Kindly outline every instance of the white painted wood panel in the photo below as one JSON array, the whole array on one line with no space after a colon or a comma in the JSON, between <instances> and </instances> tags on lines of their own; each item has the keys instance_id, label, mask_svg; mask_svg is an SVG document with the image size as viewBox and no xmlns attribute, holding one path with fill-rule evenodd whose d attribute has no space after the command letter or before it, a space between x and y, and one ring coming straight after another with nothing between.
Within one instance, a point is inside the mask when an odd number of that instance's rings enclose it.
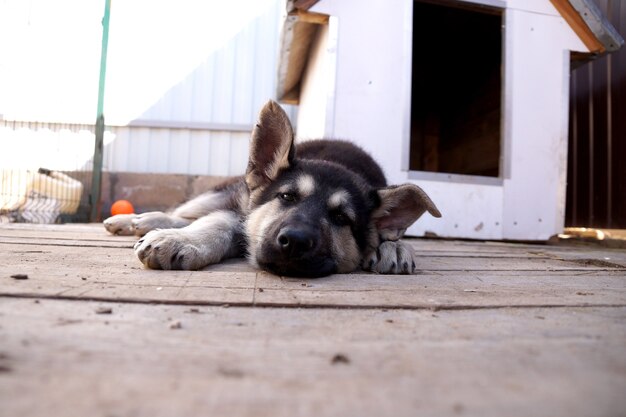
<instances>
[{"instance_id":1,"label":"white painted wood panel","mask_svg":"<svg viewBox=\"0 0 626 417\"><path fill-rule=\"evenodd\" d=\"M375 0L368 2L368 7L361 7L360 2L352 0L325 0L316 4L312 10L338 17L336 77L336 87L331 93L334 97L334 120L331 126L327 125L327 132L330 137L349 139L358 143L375 156L383 167L390 182L406 181L407 175L399 170L403 153L400 142L403 136L405 109L403 99L406 87L410 92L410 84L406 85L403 61L407 59L403 45L405 38L404 15L412 12L412 2L403 0Z\"/></svg>"},{"instance_id":2,"label":"white painted wood panel","mask_svg":"<svg viewBox=\"0 0 626 417\"><path fill-rule=\"evenodd\" d=\"M334 124L326 122L324 128L335 137L352 139L369 151L380 161L390 183L414 182L421 186L431 195L443 214L442 220L426 216L408 230L409 234L420 235L430 231L440 236L488 239L546 239L562 230L564 218L567 150L567 126L569 63L569 50L586 51L583 44L548 0L510 0L498 2L475 0L469 2L505 7L504 15L503 144L503 174L499 179L413 172L408 172L412 43L412 0L368 1L368 7L360 7L357 0L324 0L312 7L314 11L337 17L339 22L336 58L336 86L326 94L334 97ZM298 122L307 126L324 120L303 112ZM449 51L454 54L454 44Z\"/></svg>"},{"instance_id":3,"label":"white painted wood panel","mask_svg":"<svg viewBox=\"0 0 626 417\"><path fill-rule=\"evenodd\" d=\"M506 16L507 35L506 54L506 122L509 127L505 141L507 149L507 174L504 179L503 220L503 237L511 239L548 239L551 235L561 232L564 224L567 150L567 123L569 100L569 58L568 49L585 48L567 27L562 18L513 10L508 10Z\"/></svg>"},{"instance_id":4,"label":"white painted wood panel","mask_svg":"<svg viewBox=\"0 0 626 417\"><path fill-rule=\"evenodd\" d=\"M502 239L503 235L502 215L503 189L502 185L468 184L440 181L412 180L418 185L423 188L436 204L444 216L440 218L434 218L427 213L407 230L407 235L414 236L422 236L433 233L438 236L445 237L459 236L480 239Z\"/></svg>"},{"instance_id":5,"label":"white painted wood panel","mask_svg":"<svg viewBox=\"0 0 626 417\"><path fill-rule=\"evenodd\" d=\"M332 60L331 56L332 52L328 52L329 44L329 25L321 25L311 47L312 51L308 59L307 65L304 71L301 88L301 93L298 116L298 128L296 134L299 139L313 139L333 136L331 132L324 131L329 128L326 122L327 113L333 109L328 100L332 99L330 82L335 76L334 68L329 67Z\"/></svg>"},{"instance_id":6,"label":"white painted wood panel","mask_svg":"<svg viewBox=\"0 0 626 417\"><path fill-rule=\"evenodd\" d=\"M513 10L529 12L538 14L542 14L554 16L559 16L559 14L550 1L546 0L504 0L508 9Z\"/></svg>"}]
</instances>

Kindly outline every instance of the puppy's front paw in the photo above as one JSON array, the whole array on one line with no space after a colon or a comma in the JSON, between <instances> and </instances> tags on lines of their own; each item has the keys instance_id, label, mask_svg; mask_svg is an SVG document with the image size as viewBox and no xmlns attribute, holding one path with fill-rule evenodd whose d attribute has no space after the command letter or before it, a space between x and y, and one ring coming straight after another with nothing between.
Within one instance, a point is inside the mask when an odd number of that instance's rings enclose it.
<instances>
[{"instance_id":1,"label":"puppy's front paw","mask_svg":"<svg viewBox=\"0 0 626 417\"><path fill-rule=\"evenodd\" d=\"M385 241L379 246L377 251L373 251L366 255L363 264L364 269L383 274L413 274L415 269L414 253L413 248L408 244L401 241Z\"/></svg>"},{"instance_id":2,"label":"puppy's front paw","mask_svg":"<svg viewBox=\"0 0 626 417\"><path fill-rule=\"evenodd\" d=\"M118 235L133 235L135 232L133 224L133 220L138 216L135 214L119 214L108 218L104 220L103 224L106 230L113 234Z\"/></svg>"},{"instance_id":3,"label":"puppy's front paw","mask_svg":"<svg viewBox=\"0 0 626 417\"><path fill-rule=\"evenodd\" d=\"M154 230L147 234L135 244L134 248L137 256L146 267L153 269L197 270L206 265L201 255L199 247L185 231L175 229Z\"/></svg>"}]
</instances>

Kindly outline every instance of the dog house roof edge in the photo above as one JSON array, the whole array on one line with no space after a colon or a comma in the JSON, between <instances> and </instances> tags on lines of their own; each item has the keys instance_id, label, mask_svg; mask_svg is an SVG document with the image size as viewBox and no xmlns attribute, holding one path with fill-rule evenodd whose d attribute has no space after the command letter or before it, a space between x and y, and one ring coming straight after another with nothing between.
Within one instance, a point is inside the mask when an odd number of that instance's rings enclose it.
<instances>
[{"instance_id":1,"label":"dog house roof edge","mask_svg":"<svg viewBox=\"0 0 626 417\"><path fill-rule=\"evenodd\" d=\"M280 41L280 48L278 72L277 95L278 100L287 104L299 104L299 85L310 50L310 46L315 35L314 25L325 23L324 15L309 12L309 9L321 0L286 0L287 17L284 23ZM619 50L624 45L624 40L593 0L549 0L590 50L588 53L580 53L572 54L572 60L583 61L592 60L609 53ZM294 47L297 43L301 43L298 47Z\"/></svg>"}]
</instances>

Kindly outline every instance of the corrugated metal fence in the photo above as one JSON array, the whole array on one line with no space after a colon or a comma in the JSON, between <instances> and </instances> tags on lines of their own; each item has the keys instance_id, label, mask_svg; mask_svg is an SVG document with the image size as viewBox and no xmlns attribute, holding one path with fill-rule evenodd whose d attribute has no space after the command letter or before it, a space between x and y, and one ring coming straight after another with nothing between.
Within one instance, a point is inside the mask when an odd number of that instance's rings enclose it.
<instances>
[{"instance_id":1,"label":"corrugated metal fence","mask_svg":"<svg viewBox=\"0 0 626 417\"><path fill-rule=\"evenodd\" d=\"M243 173L247 164L249 135L256 120L257 113L265 101L275 96L279 29L284 4L282 0L246 3L258 9L228 35L219 34L223 39L210 48L203 47L210 39L203 38L203 32L190 30L186 38L173 40L169 50L161 48L159 41L143 34L137 39L115 37L116 33L142 33L134 27L153 15L158 7L171 7L165 4L147 3L136 11L132 5L121 5L112 13L111 40L109 46L109 64L111 80L107 82L105 104L104 171L206 175L233 175ZM0 137L0 165L3 175L0 196L7 204L0 204L0 214L12 212L14 216L22 212L11 209L18 203L27 204L22 195L17 202L11 195L29 194L34 180L47 180L37 169L43 168L67 173L81 183L85 191L80 198L81 211L88 212L94 135L94 126L84 122L92 112L83 112L85 106L96 106L95 97L75 95L77 91L88 89L86 84L74 83L67 86L68 97L57 97L58 106L49 106L52 116L38 117L45 109L29 113L28 106L12 107L10 100L4 109L0 104ZM182 69L187 73L170 84L163 78L170 68L146 67L144 91L129 91L135 81L143 78L134 67L155 54L172 54L172 59L176 59L176 48L185 49L187 54L203 58ZM16 18L16 27L36 40L38 35L35 29L58 19L50 14L59 13L62 20L64 7L49 8L45 2L34 2L27 5L18 4L23 15ZM166 10L158 11L171 26L168 33L176 34L174 24L185 25L185 19L197 9L196 14L206 13L206 7L218 7L200 2L185 2L172 10L178 14L169 18ZM84 61L71 43L57 42L57 55L78 61L63 63L68 69L78 66ZM54 79L35 91L23 91L33 96L26 98L33 104L39 103L38 98L49 99ZM25 77L49 76L44 67L30 65L28 72L14 67L15 74L24 73ZM89 43L96 47L100 43L98 30L85 35L93 38ZM99 11L84 11L93 15L100 12L101 4L97 2L91 6ZM35 20L29 16L42 14L45 9L48 17ZM79 6L72 0L63 0L69 8ZM21 113L11 120L11 111L19 107ZM286 109L295 121L295 106ZM7 61L10 68L22 55ZM124 107L125 101L142 104ZM22 80L19 85L29 86L28 80ZM194 21L197 26L202 21L195 15ZM126 69L136 72L126 77ZM168 59L156 57L158 63ZM77 220L86 220L85 216L78 216ZM67 105L67 111L58 110ZM30 54L40 53L33 49Z\"/></svg>"},{"instance_id":2,"label":"corrugated metal fence","mask_svg":"<svg viewBox=\"0 0 626 417\"><path fill-rule=\"evenodd\" d=\"M573 226L612 228L626 228L626 47L619 51L583 65L572 72L571 83L569 155L566 225ZM626 35L626 2L619 0L596 0L597 4L622 36Z\"/></svg>"}]
</instances>

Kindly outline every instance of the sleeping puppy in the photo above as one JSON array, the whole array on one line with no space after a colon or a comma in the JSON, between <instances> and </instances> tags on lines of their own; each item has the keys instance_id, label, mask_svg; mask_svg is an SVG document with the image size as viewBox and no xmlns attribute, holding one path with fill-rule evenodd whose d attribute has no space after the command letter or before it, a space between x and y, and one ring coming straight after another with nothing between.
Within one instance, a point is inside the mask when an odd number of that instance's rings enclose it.
<instances>
[{"instance_id":1,"label":"sleeping puppy","mask_svg":"<svg viewBox=\"0 0 626 417\"><path fill-rule=\"evenodd\" d=\"M246 256L253 265L278 275L305 277L320 277L335 273L347 273L359 268L386 274L411 274L416 269L412 247L400 240L407 228L427 210L432 216L441 217L440 212L422 189L412 184L389 186L379 165L364 151L352 143L335 140L314 140L295 145L293 130L286 114L277 103L270 101L262 108L251 138L249 160L245 176L231 178L218 186L178 207L170 213L152 212L136 215L116 215L105 220L104 227L113 234L135 234L142 237L133 248L144 266L155 269L173 269L196 270L232 257Z\"/></svg>"}]
</instances>

